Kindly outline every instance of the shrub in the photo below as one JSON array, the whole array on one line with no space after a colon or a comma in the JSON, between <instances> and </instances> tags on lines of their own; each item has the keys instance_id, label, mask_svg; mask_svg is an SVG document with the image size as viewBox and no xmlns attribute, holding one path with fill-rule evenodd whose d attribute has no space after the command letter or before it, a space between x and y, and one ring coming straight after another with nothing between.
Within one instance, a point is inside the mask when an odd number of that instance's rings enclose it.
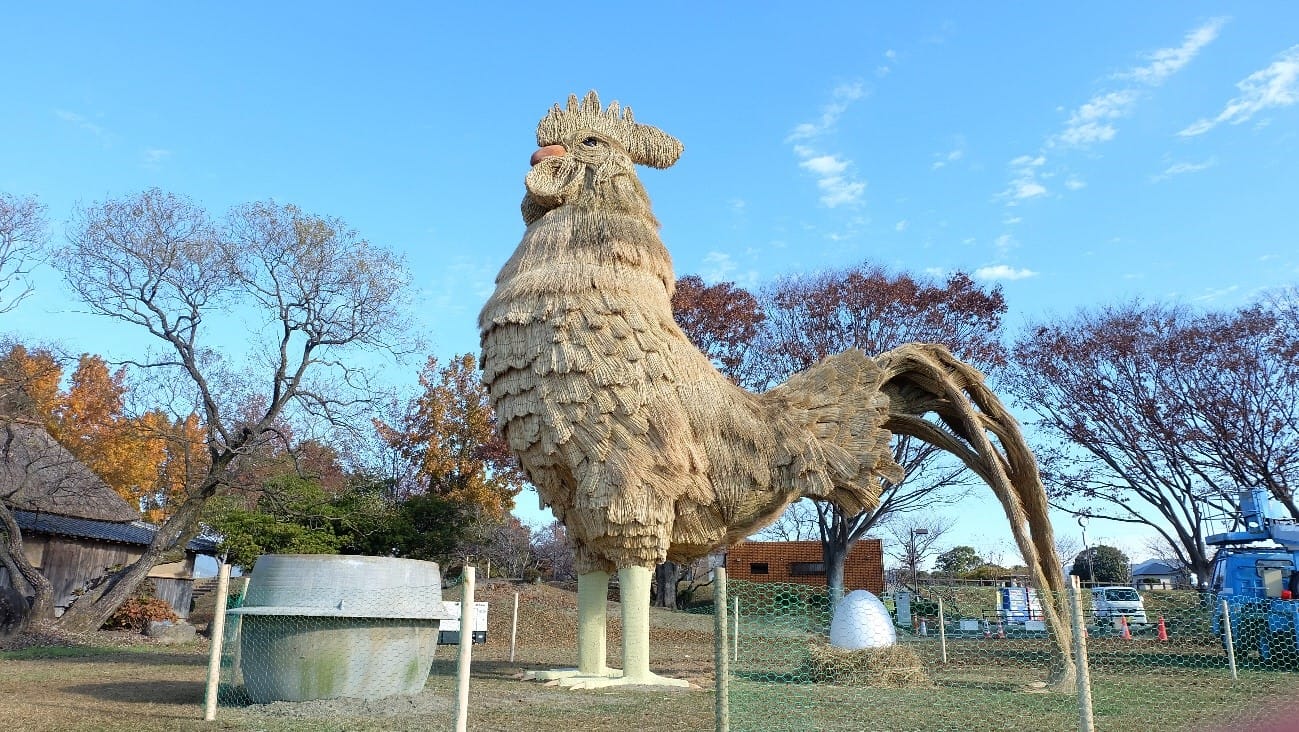
<instances>
[{"instance_id":1,"label":"shrub","mask_svg":"<svg viewBox=\"0 0 1299 732\"><path fill-rule=\"evenodd\" d=\"M103 626L107 629L127 629L139 632L145 631L151 621L178 621L180 618L166 601L155 598L131 598L122 604Z\"/></svg>"}]
</instances>

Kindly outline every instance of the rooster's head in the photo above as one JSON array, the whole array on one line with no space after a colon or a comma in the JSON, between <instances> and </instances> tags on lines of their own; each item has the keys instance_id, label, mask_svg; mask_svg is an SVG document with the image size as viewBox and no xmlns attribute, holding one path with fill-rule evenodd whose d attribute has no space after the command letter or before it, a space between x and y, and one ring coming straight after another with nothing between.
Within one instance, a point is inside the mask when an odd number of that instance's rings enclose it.
<instances>
[{"instance_id":1,"label":"rooster's head","mask_svg":"<svg viewBox=\"0 0 1299 732\"><path fill-rule=\"evenodd\" d=\"M634 164L643 164L658 168L670 167L684 150L679 141L656 128L634 122L631 108L621 108L616 101L603 110L596 92L590 91L580 103L575 95L570 96L566 109L556 104L537 126L537 141L540 148L531 157L531 168L525 179L526 193L522 206L525 223L530 224L551 210L566 205L649 214L649 201L635 174Z\"/></svg>"}]
</instances>

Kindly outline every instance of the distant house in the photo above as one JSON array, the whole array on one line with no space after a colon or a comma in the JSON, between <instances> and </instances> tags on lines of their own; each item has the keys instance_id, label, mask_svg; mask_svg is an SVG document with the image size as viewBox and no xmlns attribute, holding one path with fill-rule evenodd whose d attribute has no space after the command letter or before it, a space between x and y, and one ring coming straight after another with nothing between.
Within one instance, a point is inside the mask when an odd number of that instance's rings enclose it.
<instances>
[{"instance_id":1,"label":"distant house","mask_svg":"<svg viewBox=\"0 0 1299 732\"><path fill-rule=\"evenodd\" d=\"M1139 589L1183 589L1191 586L1188 573L1163 560L1152 559L1134 565L1131 570L1132 584Z\"/></svg>"},{"instance_id":2,"label":"distant house","mask_svg":"<svg viewBox=\"0 0 1299 732\"><path fill-rule=\"evenodd\" d=\"M54 616L61 615L88 585L142 556L158 530L156 526L140 520L141 514L59 444L40 425L24 422L10 422L0 425L0 499L12 513L22 533L25 557L54 585ZM186 546L184 560L154 567L149 576L154 582L157 596L168 601L181 617L188 617L191 599L195 555L214 553L215 543L197 538ZM11 585L8 572L0 566L0 585Z\"/></svg>"},{"instance_id":3,"label":"distant house","mask_svg":"<svg viewBox=\"0 0 1299 732\"><path fill-rule=\"evenodd\" d=\"M821 541L795 541L773 542L745 541L730 548L726 555L726 569L729 578L738 580L795 583L819 586L826 586L826 574ZM844 574L845 590L865 589L879 596L884 591L884 576L881 540L868 538L857 541L845 561Z\"/></svg>"}]
</instances>

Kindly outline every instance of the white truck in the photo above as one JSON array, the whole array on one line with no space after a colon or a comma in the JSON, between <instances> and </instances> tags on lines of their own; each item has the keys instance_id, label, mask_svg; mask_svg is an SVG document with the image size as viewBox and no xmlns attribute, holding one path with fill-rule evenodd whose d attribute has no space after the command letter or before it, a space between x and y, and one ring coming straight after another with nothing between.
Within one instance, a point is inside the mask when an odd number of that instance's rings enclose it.
<instances>
[{"instance_id":1,"label":"white truck","mask_svg":"<svg viewBox=\"0 0 1299 732\"><path fill-rule=\"evenodd\" d=\"M1091 589L1094 617L1097 624L1121 622L1120 618L1126 617L1129 626L1141 626L1148 625L1148 620L1141 595L1130 586L1104 586Z\"/></svg>"}]
</instances>

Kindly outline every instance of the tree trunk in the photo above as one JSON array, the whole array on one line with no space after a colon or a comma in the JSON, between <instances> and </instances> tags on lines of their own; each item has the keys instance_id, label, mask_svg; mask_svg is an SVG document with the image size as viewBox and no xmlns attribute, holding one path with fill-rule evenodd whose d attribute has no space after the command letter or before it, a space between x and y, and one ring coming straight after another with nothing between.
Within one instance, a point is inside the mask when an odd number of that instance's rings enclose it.
<instances>
[{"instance_id":1,"label":"tree trunk","mask_svg":"<svg viewBox=\"0 0 1299 732\"><path fill-rule=\"evenodd\" d=\"M666 561L656 566L654 574L654 581L658 589L655 599L654 606L674 610L678 609L677 604L677 589L681 575L681 568L676 562Z\"/></svg>"},{"instance_id":2,"label":"tree trunk","mask_svg":"<svg viewBox=\"0 0 1299 732\"><path fill-rule=\"evenodd\" d=\"M827 585L828 596L832 609L845 594L845 565L848 549L839 542L835 541L824 541L823 546L823 560Z\"/></svg>"},{"instance_id":3,"label":"tree trunk","mask_svg":"<svg viewBox=\"0 0 1299 732\"><path fill-rule=\"evenodd\" d=\"M215 490L214 482L209 490L206 485L184 503L159 529L150 545L139 559L111 576L108 582L80 597L56 623L60 628L72 633L87 633L99 630L121 604L131 597L150 572L168 552L188 539L208 498Z\"/></svg>"},{"instance_id":4,"label":"tree trunk","mask_svg":"<svg viewBox=\"0 0 1299 732\"><path fill-rule=\"evenodd\" d=\"M0 552L4 557L4 564L10 573L10 584L21 593L25 593L25 589L30 589L33 598L28 611L28 618L44 620L53 616L53 586L26 558L21 532L14 517L7 506L0 504L0 528L3 528L3 546L0 546ZM27 588L22 587L22 582L26 582Z\"/></svg>"}]
</instances>

